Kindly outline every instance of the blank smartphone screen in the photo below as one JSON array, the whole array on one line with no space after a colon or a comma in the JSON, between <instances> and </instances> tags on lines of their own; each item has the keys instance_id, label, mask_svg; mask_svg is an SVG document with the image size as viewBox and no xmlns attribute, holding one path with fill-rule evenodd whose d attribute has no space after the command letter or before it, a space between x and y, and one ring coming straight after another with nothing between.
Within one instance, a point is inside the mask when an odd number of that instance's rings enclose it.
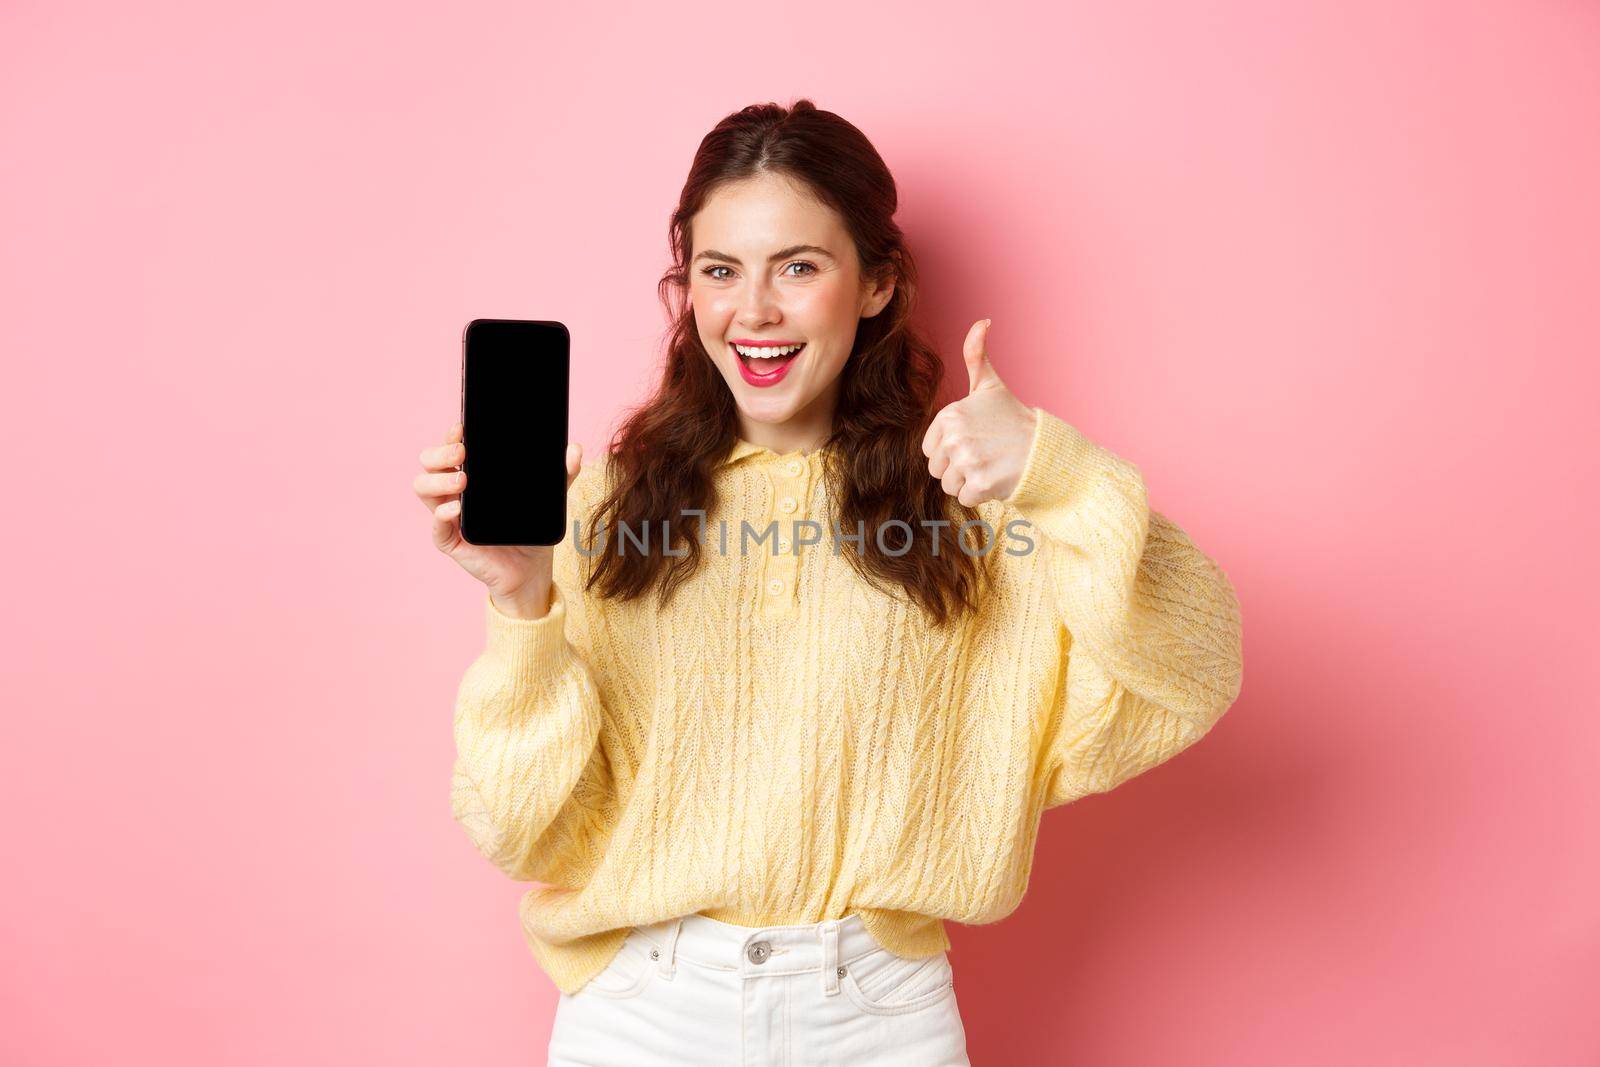
<instances>
[{"instance_id":1,"label":"blank smartphone screen","mask_svg":"<svg viewBox=\"0 0 1600 1067\"><path fill-rule=\"evenodd\" d=\"M462 413L466 482L461 501L461 532L467 542L480 545L553 545L561 542L566 522L566 466L570 341L568 330L559 322L475 318L465 329L463 345Z\"/></svg>"}]
</instances>

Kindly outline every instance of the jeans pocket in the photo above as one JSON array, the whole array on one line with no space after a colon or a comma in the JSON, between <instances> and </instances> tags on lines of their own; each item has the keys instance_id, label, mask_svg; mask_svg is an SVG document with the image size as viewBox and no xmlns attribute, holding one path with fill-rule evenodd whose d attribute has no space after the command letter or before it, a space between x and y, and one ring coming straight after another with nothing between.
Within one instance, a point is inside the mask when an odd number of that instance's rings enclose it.
<instances>
[{"instance_id":1,"label":"jeans pocket","mask_svg":"<svg viewBox=\"0 0 1600 1067\"><path fill-rule=\"evenodd\" d=\"M921 959L901 957L881 947L847 963L840 979L841 988L853 1003L864 1012L880 1015L904 1014L930 1008L953 995L953 970L946 951Z\"/></svg>"},{"instance_id":2,"label":"jeans pocket","mask_svg":"<svg viewBox=\"0 0 1600 1067\"><path fill-rule=\"evenodd\" d=\"M635 929L630 931L616 954L603 970L589 980L575 995L592 995L618 999L634 997L644 990L659 969L658 961L650 956L650 951L654 946Z\"/></svg>"}]
</instances>

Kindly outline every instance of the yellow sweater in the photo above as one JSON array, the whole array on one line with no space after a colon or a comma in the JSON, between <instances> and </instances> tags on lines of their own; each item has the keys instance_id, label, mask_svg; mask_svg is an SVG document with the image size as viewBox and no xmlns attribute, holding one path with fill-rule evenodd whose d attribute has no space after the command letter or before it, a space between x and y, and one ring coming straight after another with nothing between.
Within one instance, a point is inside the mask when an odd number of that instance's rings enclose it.
<instances>
[{"instance_id":1,"label":"yellow sweater","mask_svg":"<svg viewBox=\"0 0 1600 1067\"><path fill-rule=\"evenodd\" d=\"M572 519L585 531L610 459L584 465L569 492L569 532L555 550L552 608L541 620L511 619L487 601L487 648L464 673L455 707L452 812L478 850L514 880L539 882L521 898L520 923L532 954L562 992L573 993L609 963L630 927L695 912L742 925L811 923L859 911L874 937L901 956L924 957L950 947L943 920L989 924L1013 912L1027 887L1041 811L1111 788L1179 753L1205 734L1237 697L1242 681L1241 612L1226 575L1172 522L1149 508L1140 470L1040 408L1022 478L1010 498L977 506L1000 540L991 596L962 626L940 635L909 600L872 589L834 549L818 452L782 454L741 440L715 472L722 505L706 517L701 566L663 613L650 595L623 605L582 591L588 559L573 546ZM774 554L772 538L739 552L742 519L758 532L775 520L788 554ZM820 523L822 542L793 548L791 519Z\"/></svg>"}]
</instances>

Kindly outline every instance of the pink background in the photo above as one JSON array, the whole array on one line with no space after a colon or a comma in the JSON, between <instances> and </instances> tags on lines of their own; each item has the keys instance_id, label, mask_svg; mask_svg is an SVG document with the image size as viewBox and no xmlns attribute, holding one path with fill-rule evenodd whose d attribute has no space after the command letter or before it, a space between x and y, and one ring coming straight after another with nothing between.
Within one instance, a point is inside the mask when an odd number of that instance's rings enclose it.
<instances>
[{"instance_id":1,"label":"pink background","mask_svg":"<svg viewBox=\"0 0 1600 1067\"><path fill-rule=\"evenodd\" d=\"M1047 815L1027 901L1001 925L952 928L957 985L977 1064L1592 1064L1600 1034L1600 803L1595 689L1597 256L1600 234L1600 10L1584 2L909 4L541 6L90 4L11 0L0 13L6 465L3 799L8 874L0 882L0 1060L15 1064L541 1063L557 994L521 943L513 884L474 852L447 808L453 689L482 640L479 587L434 549L410 484L418 453L454 421L461 326L473 316L562 318L575 336L573 435L592 458L652 376L663 326L653 284L665 263L665 223L699 137L744 103L808 96L861 126L892 166L927 285L922 320L957 375L966 327L992 315L992 359L1010 386L1141 465L1153 499L1225 567L1244 602L1245 694L1205 743L1133 784Z\"/></svg>"}]
</instances>

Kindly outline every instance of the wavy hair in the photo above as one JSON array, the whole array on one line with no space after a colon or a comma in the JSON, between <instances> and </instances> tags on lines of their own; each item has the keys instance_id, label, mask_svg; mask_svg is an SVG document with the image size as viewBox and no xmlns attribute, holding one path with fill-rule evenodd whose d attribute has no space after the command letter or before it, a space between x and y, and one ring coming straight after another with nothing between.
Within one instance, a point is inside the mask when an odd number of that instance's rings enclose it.
<instances>
[{"instance_id":1,"label":"wavy hair","mask_svg":"<svg viewBox=\"0 0 1600 1067\"><path fill-rule=\"evenodd\" d=\"M852 238L865 279L895 278L893 297L880 313L860 321L853 349L844 365L831 430L822 454L832 521L847 533L865 529L866 538L841 553L870 585L893 596L902 593L940 627L977 606L988 552L977 556L959 549L955 536L978 552L985 546L961 526L979 514L950 496L930 474L920 444L940 404L943 361L909 324L917 293L916 266L894 217L898 201L895 181L872 143L850 122L801 98L786 109L774 103L750 105L720 121L700 142L668 229L673 262L657 286L671 324L661 377L651 397L632 410L607 447L614 475L590 517L588 551L594 552L588 584L603 596L629 600L655 587L661 606L700 563L699 519L682 522L684 509L701 509L709 520L718 504L713 472L739 438L736 402L699 338L688 290L693 218L716 188L767 173L794 180L839 214ZM643 552L631 537L627 551L594 550L598 530L667 530ZM923 521L949 522L938 534L938 552Z\"/></svg>"}]
</instances>

